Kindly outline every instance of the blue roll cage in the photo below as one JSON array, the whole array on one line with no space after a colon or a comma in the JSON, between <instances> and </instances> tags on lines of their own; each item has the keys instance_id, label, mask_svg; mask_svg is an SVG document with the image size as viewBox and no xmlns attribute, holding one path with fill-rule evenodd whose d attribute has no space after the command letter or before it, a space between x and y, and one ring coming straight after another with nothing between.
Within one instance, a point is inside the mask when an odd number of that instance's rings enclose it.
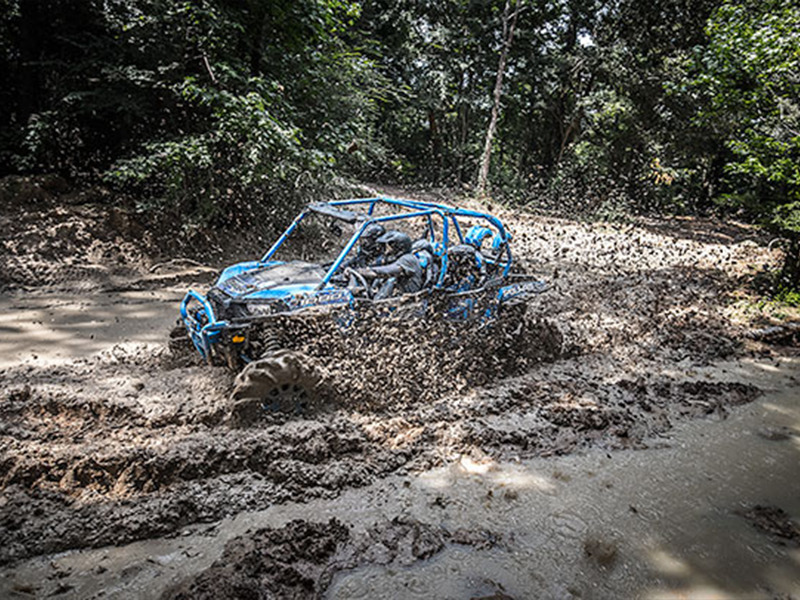
<instances>
[{"instance_id":1,"label":"blue roll cage","mask_svg":"<svg viewBox=\"0 0 800 600\"><path fill-rule=\"evenodd\" d=\"M444 249L441 256L442 267L435 287L442 287L446 275L449 243L449 224L453 225L460 243L465 244L464 236L456 217L465 217L485 220L498 232L493 243L503 250L501 254L487 262L500 263L502 254L506 255L502 273L504 277L510 272L512 257L509 243L511 236L497 218L489 214L455 207L443 204L386 197L376 197L339 200L310 205L295 219L270 248L259 262L268 262L306 216L314 212L326 214L323 208L328 207L334 209L329 215L336 218L335 210L352 206L367 206L367 212L347 213L362 223L329 268L325 276L316 289L320 290L326 286L349 254L366 228L371 224L422 217L427 217L429 234L431 242L436 242L433 216L438 215L442 220L442 244ZM372 216L378 204L404 209L410 211L376 217Z\"/></svg>"}]
</instances>

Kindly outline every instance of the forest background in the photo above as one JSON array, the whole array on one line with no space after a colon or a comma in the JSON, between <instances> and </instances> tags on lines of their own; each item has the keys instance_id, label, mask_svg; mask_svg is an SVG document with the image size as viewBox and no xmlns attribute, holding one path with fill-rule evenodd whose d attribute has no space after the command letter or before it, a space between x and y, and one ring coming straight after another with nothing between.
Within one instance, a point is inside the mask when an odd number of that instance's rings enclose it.
<instances>
[{"instance_id":1,"label":"forest background","mask_svg":"<svg viewBox=\"0 0 800 600\"><path fill-rule=\"evenodd\" d=\"M530 210L587 218L624 219L634 215L710 214L769 227L786 251L783 269L772 278L773 292L791 300L800 280L800 8L795 0L360 0L191 0L0 0L0 176L55 174L72 186L104 185L132 199L143 217L176 223L176 235L189 238L205 230L278 229L303 201L345 191L362 181L452 188Z\"/></svg>"}]
</instances>

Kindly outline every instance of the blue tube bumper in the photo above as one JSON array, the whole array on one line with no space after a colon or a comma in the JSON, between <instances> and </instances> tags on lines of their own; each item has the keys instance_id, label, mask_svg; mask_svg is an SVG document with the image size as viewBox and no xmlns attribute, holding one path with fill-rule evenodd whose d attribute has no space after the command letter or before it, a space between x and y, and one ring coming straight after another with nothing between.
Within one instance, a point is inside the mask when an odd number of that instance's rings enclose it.
<instances>
[{"instance_id":1,"label":"blue tube bumper","mask_svg":"<svg viewBox=\"0 0 800 600\"><path fill-rule=\"evenodd\" d=\"M180 310L181 317L194 346L204 359L209 362L212 354L211 347L217 342L222 330L229 324L225 321L217 320L212 306L206 297L190 289L181 303Z\"/></svg>"}]
</instances>

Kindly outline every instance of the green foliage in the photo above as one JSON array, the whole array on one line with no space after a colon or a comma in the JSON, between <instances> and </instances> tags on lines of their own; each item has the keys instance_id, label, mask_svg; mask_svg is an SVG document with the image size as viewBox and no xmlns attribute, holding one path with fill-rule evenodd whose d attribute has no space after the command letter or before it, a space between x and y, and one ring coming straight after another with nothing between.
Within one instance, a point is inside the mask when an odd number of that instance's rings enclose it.
<instances>
[{"instance_id":1,"label":"green foliage","mask_svg":"<svg viewBox=\"0 0 800 600\"><path fill-rule=\"evenodd\" d=\"M0 93L0 173L56 171L76 179L103 180L137 195L143 209L166 212L188 223L227 227L253 215L287 213L293 206L343 178L427 182L466 186L474 182L492 106L505 1L296 0L85 0L6 0L0 19ZM792 0L663 0L648 4L633 0L520 0L521 10L507 63L490 171L491 190L496 198L541 209L619 219L630 213L697 212L712 210L762 222L790 240L798 233L800 190L800 14Z\"/></svg>"},{"instance_id":2,"label":"green foliage","mask_svg":"<svg viewBox=\"0 0 800 600\"><path fill-rule=\"evenodd\" d=\"M169 2L162 0L88 1L76 12L67 0L54 0L46 11L35 3L23 3L0 24L11 33L18 53L7 52L3 65L13 70L18 94L3 117L15 134L3 144L5 170L59 171L72 177L101 178L140 195L144 207L170 211L195 221L227 225L238 212L254 214L266 207L298 203L299 188L325 187L338 168L356 172L371 168L370 160L383 151L371 141L377 97L387 83L344 35L359 13L359 4L342 0L283 2L208 0ZM33 29L42 27L39 39L28 38ZM45 98L41 108L35 100Z\"/></svg>"},{"instance_id":3,"label":"green foliage","mask_svg":"<svg viewBox=\"0 0 800 600\"><path fill-rule=\"evenodd\" d=\"M772 217L772 224L779 229L788 232L795 234L800 234L800 201L796 201L778 206L775 210Z\"/></svg>"},{"instance_id":4,"label":"green foliage","mask_svg":"<svg viewBox=\"0 0 800 600\"><path fill-rule=\"evenodd\" d=\"M787 239L781 289L790 290L800 285L800 250L797 239L800 234L800 35L800 12L793 0L768 0L756 4L727 0L713 12L706 29L708 41L704 47L698 48L688 65L696 73L690 87L700 95L695 121L718 132L728 151L723 168L725 193L720 194L720 204L741 209L746 215L767 225Z\"/></svg>"},{"instance_id":5,"label":"green foliage","mask_svg":"<svg viewBox=\"0 0 800 600\"><path fill-rule=\"evenodd\" d=\"M761 211L775 226L796 225L782 206L800 200L800 37L796 34L800 27L800 15L795 2L788 0L770 0L756 4L727 1L709 19L707 30L710 42L698 55L696 62L698 74L693 84L704 93L707 101L698 114L698 120L707 122L723 132L731 155L725 166L731 186L740 191L753 190L761 200Z\"/></svg>"},{"instance_id":6,"label":"green foliage","mask_svg":"<svg viewBox=\"0 0 800 600\"><path fill-rule=\"evenodd\" d=\"M105 175L106 179L148 195L148 204L196 211L200 194L210 198L203 206L224 203L226 189L246 190L263 184L272 189L303 173L304 181L341 174L360 177L459 183L473 182L485 134L502 35L503 0L426 2L309 0L287 3L274 0L197 0L174 2L163 0L87 0L77 12L68 0L52 0L47 10L28 2L2 22L19 53L5 56L17 94L5 119L16 139L3 144L5 170L57 170L75 177ZM665 96L658 82L667 47L686 48L705 24L706 1L696 11L675 0L651 7L623 0L602 7L594 0L524 2L510 55L491 175L496 191L524 203L544 188L555 203L590 196L590 206L626 194L636 209L658 208L668 201L667 187L652 184L650 162L656 158L676 173L686 173L685 158L665 134L679 118L652 120L669 109L658 105ZM629 22L647 22L658 47ZM210 216L230 212L223 206L202 212Z\"/></svg>"},{"instance_id":7,"label":"green foliage","mask_svg":"<svg viewBox=\"0 0 800 600\"><path fill-rule=\"evenodd\" d=\"M210 111L210 123L203 133L188 134L175 139L147 143L136 155L119 160L105 173L106 181L140 190L145 197L158 198L160 208L177 208L183 213L226 224L235 218L235 211L250 212L261 207L267 199L258 197L278 186L294 190L293 182L305 172L322 176L332 157L319 150L307 150L301 145L301 130L281 123L270 113L265 102L266 94L253 91L239 95L209 87L199 86L193 78L187 78L179 91L190 106ZM258 88L264 81L251 81L252 88ZM249 206L241 204L244 197L248 197Z\"/></svg>"},{"instance_id":8,"label":"green foliage","mask_svg":"<svg viewBox=\"0 0 800 600\"><path fill-rule=\"evenodd\" d=\"M775 294L775 299L784 304L794 307L800 307L800 292L794 289L783 287Z\"/></svg>"}]
</instances>

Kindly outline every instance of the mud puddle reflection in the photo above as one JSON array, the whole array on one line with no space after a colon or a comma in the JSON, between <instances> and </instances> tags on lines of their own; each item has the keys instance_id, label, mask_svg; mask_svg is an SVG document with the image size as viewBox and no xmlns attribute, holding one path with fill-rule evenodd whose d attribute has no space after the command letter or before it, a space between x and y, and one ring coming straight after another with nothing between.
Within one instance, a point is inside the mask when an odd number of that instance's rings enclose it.
<instances>
[{"instance_id":1,"label":"mud puddle reflection","mask_svg":"<svg viewBox=\"0 0 800 600\"><path fill-rule=\"evenodd\" d=\"M596 449L579 455L495 463L476 452L444 467L416 475L388 477L369 487L345 491L336 499L275 506L264 511L243 513L215 524L189 527L173 537L42 557L17 564L0 576L0 597L40 597L56 593L60 598L151 598L205 570L222 555L226 542L264 527L280 528L297 519L320 524L336 517L355 534L368 534L373 527L399 519L423 523L456 539L456 532L490 532L493 542L485 545L447 543L430 556L407 565L390 561L335 572L324 594L329 598L696 598L774 598L800 594L800 549L792 540L773 535L744 517L755 506L777 507L796 522L800 522L800 360L785 358L778 361L729 363L695 373L700 380L710 377L754 383L767 390L764 396L720 421L697 420L681 424L664 437L652 441L650 450L604 452Z\"/></svg>"}]
</instances>

